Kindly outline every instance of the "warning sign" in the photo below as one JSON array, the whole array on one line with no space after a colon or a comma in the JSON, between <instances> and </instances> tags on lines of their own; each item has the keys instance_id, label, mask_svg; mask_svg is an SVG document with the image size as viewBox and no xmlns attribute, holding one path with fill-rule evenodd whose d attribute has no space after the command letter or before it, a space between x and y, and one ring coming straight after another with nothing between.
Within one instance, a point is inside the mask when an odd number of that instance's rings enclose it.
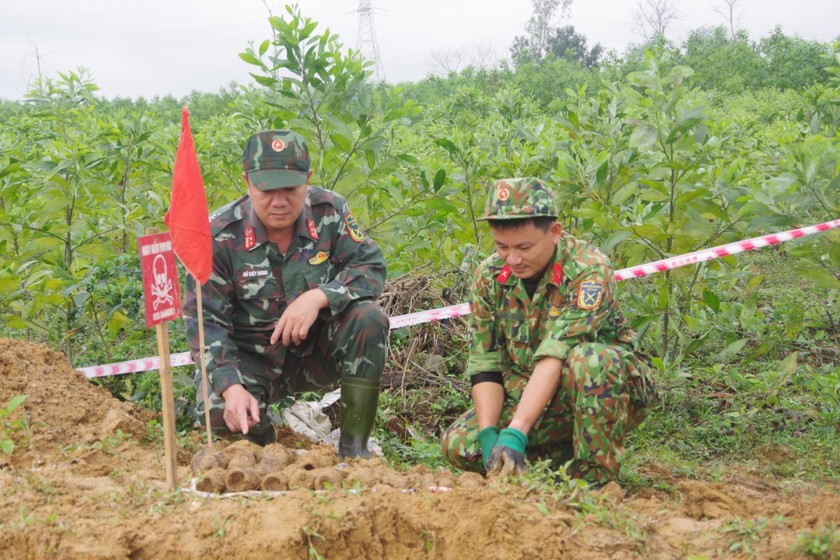
<instances>
[{"instance_id":1,"label":"warning sign","mask_svg":"<svg viewBox=\"0 0 840 560\"><path fill-rule=\"evenodd\" d=\"M165 321L173 320L181 316L180 291L178 281L175 256L169 232L138 237L138 246L141 262L145 304L146 327L149 328Z\"/></svg>"}]
</instances>

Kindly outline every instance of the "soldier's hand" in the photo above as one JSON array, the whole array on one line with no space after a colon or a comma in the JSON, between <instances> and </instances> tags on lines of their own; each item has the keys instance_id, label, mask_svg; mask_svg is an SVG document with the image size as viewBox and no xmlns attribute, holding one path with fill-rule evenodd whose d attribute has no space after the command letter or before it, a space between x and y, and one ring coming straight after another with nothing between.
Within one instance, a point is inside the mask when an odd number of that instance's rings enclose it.
<instances>
[{"instance_id":1,"label":"soldier's hand","mask_svg":"<svg viewBox=\"0 0 840 560\"><path fill-rule=\"evenodd\" d=\"M251 393L240 384L235 384L227 388L221 395L225 402L225 406L223 418L229 430L234 433L240 432L244 435L248 434L248 430L260 422L260 411L258 402Z\"/></svg>"},{"instance_id":2,"label":"soldier's hand","mask_svg":"<svg viewBox=\"0 0 840 560\"><path fill-rule=\"evenodd\" d=\"M525 449L527 445L527 436L518 430L511 428L507 428L501 431L495 445L490 454L486 469L487 475L491 477L495 476L520 475L527 471L527 466L525 460Z\"/></svg>"},{"instance_id":3,"label":"soldier's hand","mask_svg":"<svg viewBox=\"0 0 840 560\"><path fill-rule=\"evenodd\" d=\"M277 324L270 339L272 346L280 340L286 348L292 343L298 345L307 338L310 329L317 318L320 309L327 307L329 303L326 294L321 290L316 288L303 293L289 304Z\"/></svg>"},{"instance_id":4,"label":"soldier's hand","mask_svg":"<svg viewBox=\"0 0 840 560\"><path fill-rule=\"evenodd\" d=\"M477 435L477 441L482 453L482 459L485 470L487 470L488 462L499 435L500 431L496 426L491 426L481 430Z\"/></svg>"}]
</instances>

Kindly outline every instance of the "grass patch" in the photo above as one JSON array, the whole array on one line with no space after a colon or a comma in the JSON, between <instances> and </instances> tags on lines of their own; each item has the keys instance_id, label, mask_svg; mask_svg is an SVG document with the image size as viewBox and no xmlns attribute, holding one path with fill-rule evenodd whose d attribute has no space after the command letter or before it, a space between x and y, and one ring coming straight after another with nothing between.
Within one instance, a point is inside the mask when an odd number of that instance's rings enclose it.
<instances>
[{"instance_id":1,"label":"grass patch","mask_svg":"<svg viewBox=\"0 0 840 560\"><path fill-rule=\"evenodd\" d=\"M698 365L690 370L691 374L680 373L662 374L659 379L660 402L643 426L628 438L628 453L631 470L645 462L655 462L677 474L713 478L716 465L734 461L760 473L817 480L840 480L840 460L836 452L840 444L838 396L840 392L840 368L824 366L818 368L786 359L730 365Z\"/></svg>"}]
</instances>

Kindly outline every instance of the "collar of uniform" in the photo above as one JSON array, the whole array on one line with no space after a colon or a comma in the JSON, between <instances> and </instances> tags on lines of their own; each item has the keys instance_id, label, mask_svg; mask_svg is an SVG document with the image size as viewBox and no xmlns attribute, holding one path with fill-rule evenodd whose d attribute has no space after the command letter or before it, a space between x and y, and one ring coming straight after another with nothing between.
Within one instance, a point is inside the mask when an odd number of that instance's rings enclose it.
<instances>
[{"instance_id":1,"label":"collar of uniform","mask_svg":"<svg viewBox=\"0 0 840 560\"><path fill-rule=\"evenodd\" d=\"M551 263L549 263L547 274L547 282L561 288L563 282L564 270L562 254L560 250L556 250Z\"/></svg>"},{"instance_id":2,"label":"collar of uniform","mask_svg":"<svg viewBox=\"0 0 840 560\"><path fill-rule=\"evenodd\" d=\"M301 237L316 241L318 240L317 229L314 221L312 217L312 212L309 194L307 194L306 202L295 224L295 235Z\"/></svg>"},{"instance_id":3,"label":"collar of uniform","mask_svg":"<svg viewBox=\"0 0 840 560\"><path fill-rule=\"evenodd\" d=\"M245 234L247 238L252 231L253 237L253 242L246 242L246 250L250 251L263 244L269 241L263 225L261 221L254 211L250 198L249 197L247 207L247 223L245 224Z\"/></svg>"},{"instance_id":4,"label":"collar of uniform","mask_svg":"<svg viewBox=\"0 0 840 560\"><path fill-rule=\"evenodd\" d=\"M509 266L505 264L500 271L496 277L496 281L500 284L509 285L515 284L516 280L514 276L512 275L512 271Z\"/></svg>"},{"instance_id":5,"label":"collar of uniform","mask_svg":"<svg viewBox=\"0 0 840 560\"><path fill-rule=\"evenodd\" d=\"M559 243L554 256L547 266L544 276L546 276L546 282L559 287L562 286L564 271L562 250ZM506 285L514 285L517 280L513 275L509 266L505 264L496 276L496 281L501 284Z\"/></svg>"}]
</instances>

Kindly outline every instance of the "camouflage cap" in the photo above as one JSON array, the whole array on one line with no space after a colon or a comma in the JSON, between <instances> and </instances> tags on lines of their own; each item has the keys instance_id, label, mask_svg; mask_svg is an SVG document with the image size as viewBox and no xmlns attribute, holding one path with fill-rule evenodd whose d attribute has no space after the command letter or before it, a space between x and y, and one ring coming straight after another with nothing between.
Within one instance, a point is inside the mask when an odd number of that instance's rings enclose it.
<instances>
[{"instance_id":1,"label":"camouflage cap","mask_svg":"<svg viewBox=\"0 0 840 560\"><path fill-rule=\"evenodd\" d=\"M304 138L295 132L287 130L263 130L248 138L243 153L243 169L254 186L265 191L299 186L307 183L310 162L308 150Z\"/></svg>"},{"instance_id":2,"label":"camouflage cap","mask_svg":"<svg viewBox=\"0 0 840 560\"><path fill-rule=\"evenodd\" d=\"M557 217L558 212L554 196L547 186L538 178L530 177L528 178L512 178L497 180L490 187L484 215L480 220L503 220L542 217Z\"/></svg>"}]
</instances>

